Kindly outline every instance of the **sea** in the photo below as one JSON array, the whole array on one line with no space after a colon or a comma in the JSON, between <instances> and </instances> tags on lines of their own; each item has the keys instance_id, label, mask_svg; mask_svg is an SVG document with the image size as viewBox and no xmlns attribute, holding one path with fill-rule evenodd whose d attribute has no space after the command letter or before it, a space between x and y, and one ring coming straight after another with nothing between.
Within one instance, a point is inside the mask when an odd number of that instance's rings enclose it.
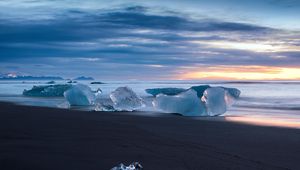
<instances>
[{"instance_id":1,"label":"sea","mask_svg":"<svg viewBox=\"0 0 300 170\"><path fill-rule=\"evenodd\" d=\"M187 81L180 80L176 81L105 81L104 84L91 84L91 81L78 81L78 83L88 85L93 90L97 90L99 87L102 91L102 95L108 95L117 88L127 86L133 89L133 91L143 98L151 96L145 92L145 89L152 88L162 88L166 87L187 88L198 85L204 85L230 87L239 89L242 92L240 96L231 107L229 107L226 113L218 117L218 119L229 121L266 126L272 126L292 128L300 128L300 81ZM40 106L47 107L55 107L62 108L67 101L62 97L27 97L22 94L25 89L29 90L34 86L49 85L47 81L0 81L0 101L11 102L22 105ZM55 84L66 84L66 80L56 81ZM145 112L146 117L149 112Z\"/></svg>"}]
</instances>

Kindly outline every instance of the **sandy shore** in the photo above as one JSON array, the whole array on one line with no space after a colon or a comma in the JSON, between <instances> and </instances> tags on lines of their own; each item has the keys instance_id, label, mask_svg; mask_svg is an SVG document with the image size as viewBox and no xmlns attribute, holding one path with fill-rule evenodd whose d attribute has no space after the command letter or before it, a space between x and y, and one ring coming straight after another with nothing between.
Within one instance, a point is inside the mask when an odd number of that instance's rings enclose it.
<instances>
[{"instance_id":1,"label":"sandy shore","mask_svg":"<svg viewBox=\"0 0 300 170\"><path fill-rule=\"evenodd\" d=\"M189 170L225 170L229 169L238 170L259 169L264 170L289 169L300 170L300 129L265 127L246 125L223 121L213 121L209 119L201 120L171 115L150 117L131 115L127 113L113 113L76 111L13 105L6 103L0 103L0 170L103 170L107 170L120 163L128 164L134 161L139 161L146 170Z\"/></svg>"}]
</instances>

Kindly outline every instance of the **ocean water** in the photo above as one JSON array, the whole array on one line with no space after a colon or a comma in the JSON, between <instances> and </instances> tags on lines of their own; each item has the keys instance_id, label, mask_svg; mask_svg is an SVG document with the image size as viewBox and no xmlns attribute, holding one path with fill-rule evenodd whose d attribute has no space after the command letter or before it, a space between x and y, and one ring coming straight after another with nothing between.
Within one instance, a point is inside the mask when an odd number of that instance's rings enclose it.
<instances>
[{"instance_id":1,"label":"ocean water","mask_svg":"<svg viewBox=\"0 0 300 170\"><path fill-rule=\"evenodd\" d=\"M105 84L90 84L90 81L80 81L78 82L89 86L94 90L99 88L103 91L103 95L109 95L110 92L121 86L126 86L130 87L139 95L144 98L151 96L145 92L145 89L150 88L160 88L167 87L188 88L197 85L202 85L207 84L213 86L221 86L238 88L241 92L241 96L235 103L223 116L227 121L235 121L254 124L276 126L283 126L300 128L300 81L284 82L278 81L267 82L269 81L261 82L222 82L214 81L216 82L200 81L106 81ZM22 95L23 89L30 89L35 85L47 85L45 81L0 81L0 101L5 101L14 102L18 104L39 106L56 107L62 107L66 102L64 98L60 97L26 97ZM56 84L65 84L65 81L57 81Z\"/></svg>"}]
</instances>

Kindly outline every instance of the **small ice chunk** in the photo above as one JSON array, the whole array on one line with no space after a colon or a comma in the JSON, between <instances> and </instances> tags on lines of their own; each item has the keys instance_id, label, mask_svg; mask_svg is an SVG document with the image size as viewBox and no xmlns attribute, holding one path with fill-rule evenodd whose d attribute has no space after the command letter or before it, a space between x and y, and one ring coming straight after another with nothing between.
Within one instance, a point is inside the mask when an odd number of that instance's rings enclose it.
<instances>
[{"instance_id":1,"label":"small ice chunk","mask_svg":"<svg viewBox=\"0 0 300 170\"><path fill-rule=\"evenodd\" d=\"M226 91L221 87L212 87L205 90L201 99L204 102L207 109L207 114L210 116L214 116L219 115L225 113L227 109L227 105L225 99Z\"/></svg>"},{"instance_id":2,"label":"small ice chunk","mask_svg":"<svg viewBox=\"0 0 300 170\"><path fill-rule=\"evenodd\" d=\"M85 85L81 84L76 84L78 85L73 85L72 88L71 88L64 93L64 96L67 101L68 101L71 106L85 106L92 105L96 97L94 93L92 92L91 88Z\"/></svg>"},{"instance_id":3,"label":"small ice chunk","mask_svg":"<svg viewBox=\"0 0 300 170\"><path fill-rule=\"evenodd\" d=\"M71 108L70 107L70 106L69 102L65 101L64 102L57 105L58 108L67 109Z\"/></svg>"},{"instance_id":4,"label":"small ice chunk","mask_svg":"<svg viewBox=\"0 0 300 170\"><path fill-rule=\"evenodd\" d=\"M205 105L203 104L198 96L196 91L192 89L189 90L181 93L177 95L171 96L166 95L162 94L157 95L153 102L153 106L158 110L163 111L169 113L177 113L181 114L185 116L201 116L206 115Z\"/></svg>"},{"instance_id":5,"label":"small ice chunk","mask_svg":"<svg viewBox=\"0 0 300 170\"><path fill-rule=\"evenodd\" d=\"M113 106L116 110L121 111L133 111L140 108L144 106L142 99L130 88L128 87L120 87L115 90L116 91L111 92L110 97L114 105Z\"/></svg>"},{"instance_id":6,"label":"small ice chunk","mask_svg":"<svg viewBox=\"0 0 300 170\"><path fill-rule=\"evenodd\" d=\"M143 168L141 164L137 162L135 162L133 163L128 166L126 166L123 164L122 163L117 166L112 168L111 170L142 170Z\"/></svg>"},{"instance_id":7,"label":"small ice chunk","mask_svg":"<svg viewBox=\"0 0 300 170\"><path fill-rule=\"evenodd\" d=\"M110 98L106 96L101 96L100 98L100 96L96 98L95 103L95 111L116 111L113 105L114 105L114 104Z\"/></svg>"}]
</instances>

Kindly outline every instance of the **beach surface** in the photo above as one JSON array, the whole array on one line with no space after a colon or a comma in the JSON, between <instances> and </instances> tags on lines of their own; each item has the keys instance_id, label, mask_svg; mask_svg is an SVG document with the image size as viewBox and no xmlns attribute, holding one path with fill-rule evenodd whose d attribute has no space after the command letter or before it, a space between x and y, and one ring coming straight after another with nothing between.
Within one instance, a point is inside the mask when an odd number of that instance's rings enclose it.
<instances>
[{"instance_id":1,"label":"beach surface","mask_svg":"<svg viewBox=\"0 0 300 170\"><path fill-rule=\"evenodd\" d=\"M256 126L224 121L214 118L199 119L174 115L148 114L152 116L143 116L137 112L133 114L124 112L90 112L16 105L8 103L0 103L0 170L108 170L121 163L127 165L135 161L139 161L146 170L167 170L171 169L182 170L251 170L259 169L264 170L291 169L296 170L300 169L300 129Z\"/></svg>"}]
</instances>

